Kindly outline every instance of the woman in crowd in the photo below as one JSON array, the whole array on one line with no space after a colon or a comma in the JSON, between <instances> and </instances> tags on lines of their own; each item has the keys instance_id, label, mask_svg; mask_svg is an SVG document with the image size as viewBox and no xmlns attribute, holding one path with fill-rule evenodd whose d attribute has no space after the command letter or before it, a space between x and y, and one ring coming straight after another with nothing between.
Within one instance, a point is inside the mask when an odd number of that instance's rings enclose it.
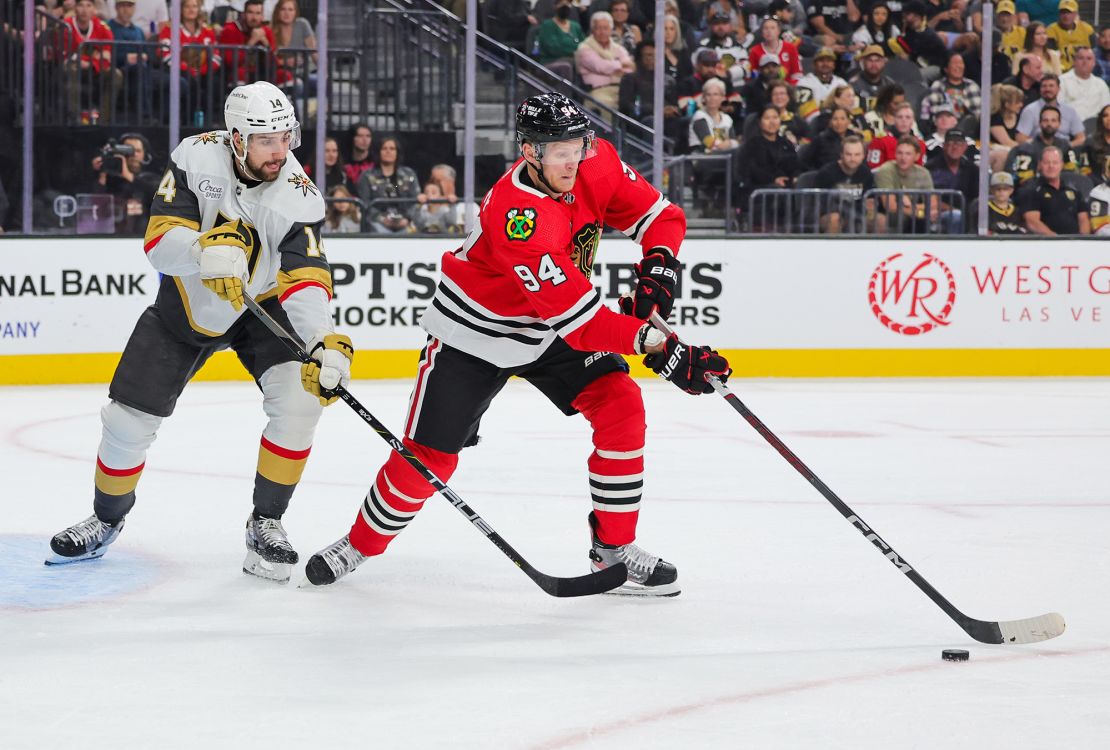
<instances>
[{"instance_id":1,"label":"woman in crowd","mask_svg":"<svg viewBox=\"0 0 1110 750\"><path fill-rule=\"evenodd\" d=\"M849 85L838 85L831 91L822 104L819 112L810 126L810 135L813 139L820 133L827 128L832 112L838 108L846 110L849 114L849 129L858 135L862 135L867 128L863 112L859 107L859 98L854 89Z\"/></svg>"},{"instance_id":2,"label":"woman in crowd","mask_svg":"<svg viewBox=\"0 0 1110 750\"><path fill-rule=\"evenodd\" d=\"M895 83L881 87L876 95L874 108L864 114L866 125L865 137L867 141L885 136L891 130L894 120L894 112L897 108L906 103L905 91L901 85Z\"/></svg>"},{"instance_id":3,"label":"woman in crowd","mask_svg":"<svg viewBox=\"0 0 1110 750\"><path fill-rule=\"evenodd\" d=\"M801 149L799 157L800 171L816 170L828 163L837 161L840 157L841 145L843 138L851 133L852 116L849 110L841 106L833 106L828 113L824 126L819 130L811 142Z\"/></svg>"},{"instance_id":4,"label":"woman in crowd","mask_svg":"<svg viewBox=\"0 0 1110 750\"><path fill-rule=\"evenodd\" d=\"M336 138L330 136L325 138L324 151L324 170L321 183L321 178L314 166L306 166L306 173L316 181L318 185L328 191L336 185L341 185L350 191L352 187L347 179L344 165Z\"/></svg>"},{"instance_id":5,"label":"woman in crowd","mask_svg":"<svg viewBox=\"0 0 1110 750\"><path fill-rule=\"evenodd\" d=\"M683 81L693 75L693 69L682 32L678 16L668 15L664 18L664 43L665 75L676 82Z\"/></svg>"},{"instance_id":6,"label":"woman in crowd","mask_svg":"<svg viewBox=\"0 0 1110 750\"><path fill-rule=\"evenodd\" d=\"M219 69L223 61L217 49L204 49L216 45L216 34L206 23L206 19L201 10L200 0L182 0L180 8L180 40L181 44L180 71L183 99L182 116L185 121L197 126L204 126L208 113L214 113L223 107L223 92L214 90L218 87L217 76L209 76L209 71ZM170 46L171 26L167 23L160 30L158 36L163 64L167 71L171 53ZM168 79L165 85L158 88L168 92Z\"/></svg>"},{"instance_id":7,"label":"woman in crowd","mask_svg":"<svg viewBox=\"0 0 1110 750\"><path fill-rule=\"evenodd\" d=\"M538 49L538 61L564 79L573 80L575 51L584 39L585 34L580 24L572 18L572 0L557 0L553 16L543 21L540 25L537 33L536 42Z\"/></svg>"},{"instance_id":8,"label":"woman in crowd","mask_svg":"<svg viewBox=\"0 0 1110 750\"><path fill-rule=\"evenodd\" d=\"M1048 47L1049 39L1045 25L1039 22L1032 22L1027 26L1024 47L1024 53L1033 54L1041 58L1043 63L1043 72L1048 73L1053 73L1059 77L1062 73L1061 58L1059 52ZM1020 55L1014 57L1012 72L1015 76L1019 74Z\"/></svg>"},{"instance_id":9,"label":"woman in crowd","mask_svg":"<svg viewBox=\"0 0 1110 750\"><path fill-rule=\"evenodd\" d=\"M793 87L784 81L776 81L768 87L769 106L775 107L779 115L780 134L796 147L800 144L809 140L806 122L796 113L796 100ZM749 140L759 126L762 119L760 113L766 109L762 107L757 113L748 116L745 125L744 139Z\"/></svg>"},{"instance_id":10,"label":"woman in crowd","mask_svg":"<svg viewBox=\"0 0 1110 750\"><path fill-rule=\"evenodd\" d=\"M854 52L860 50L869 45L875 44L887 51L889 41L898 37L901 33L898 26L893 23L893 18L886 0L876 0L871 5L868 13L864 13L864 22L853 34L851 39L852 43L850 50Z\"/></svg>"},{"instance_id":11,"label":"woman in crowd","mask_svg":"<svg viewBox=\"0 0 1110 750\"><path fill-rule=\"evenodd\" d=\"M415 172L403 164L399 141L393 137L385 137L380 143L376 165L362 174L358 186L358 194L365 207L363 222L365 230L385 234L411 232L411 221L407 217L416 204L420 188Z\"/></svg>"},{"instance_id":12,"label":"woman in crowd","mask_svg":"<svg viewBox=\"0 0 1110 750\"><path fill-rule=\"evenodd\" d=\"M797 47L789 42L781 39L781 23L777 18L769 17L762 20L759 29L760 41L750 48L749 58L753 60L762 60L765 55L771 55L778 58L782 74L788 83L795 84L802 76L802 72Z\"/></svg>"},{"instance_id":13,"label":"woman in crowd","mask_svg":"<svg viewBox=\"0 0 1110 750\"><path fill-rule=\"evenodd\" d=\"M747 198L754 190L772 187L789 188L798 172L798 158L795 145L780 133L781 125L780 110L773 104L766 104L756 115L757 129L753 137L745 139L739 154L739 170L744 186L741 205L747 206Z\"/></svg>"},{"instance_id":14,"label":"woman in crowd","mask_svg":"<svg viewBox=\"0 0 1110 750\"><path fill-rule=\"evenodd\" d=\"M361 213L351 193L345 184L337 184L327 189L327 195L329 199L328 204L323 231L327 234L359 233L361 225Z\"/></svg>"},{"instance_id":15,"label":"woman in crowd","mask_svg":"<svg viewBox=\"0 0 1110 750\"><path fill-rule=\"evenodd\" d=\"M1106 162L1110 159L1110 105L1106 105L1100 111L1095 123L1095 133L1086 146L1087 164L1089 166L1091 179L1097 184L1105 173Z\"/></svg>"},{"instance_id":16,"label":"woman in crowd","mask_svg":"<svg viewBox=\"0 0 1110 750\"><path fill-rule=\"evenodd\" d=\"M312 27L307 19L300 16L297 0L279 0L274 7L271 23L276 48L279 52L277 56L278 71L275 78L281 83L281 87L290 98L296 108L304 97L315 95L317 78L316 71L317 54L312 53L306 57L304 53L296 54L281 54L281 50L294 49L316 49L317 43ZM306 113L300 110L299 115L303 118Z\"/></svg>"},{"instance_id":17,"label":"woman in crowd","mask_svg":"<svg viewBox=\"0 0 1110 750\"><path fill-rule=\"evenodd\" d=\"M608 9L614 20L613 33L613 39L624 47L630 54L635 53L636 48L643 38L641 29L629 20L631 11L630 0L612 0Z\"/></svg>"},{"instance_id":18,"label":"woman in crowd","mask_svg":"<svg viewBox=\"0 0 1110 750\"><path fill-rule=\"evenodd\" d=\"M990 129L990 162L992 172L1001 171L1010 150L1018 145L1016 138L1018 121L1024 105L1024 96L1020 89L1008 84L999 84L992 87Z\"/></svg>"}]
</instances>

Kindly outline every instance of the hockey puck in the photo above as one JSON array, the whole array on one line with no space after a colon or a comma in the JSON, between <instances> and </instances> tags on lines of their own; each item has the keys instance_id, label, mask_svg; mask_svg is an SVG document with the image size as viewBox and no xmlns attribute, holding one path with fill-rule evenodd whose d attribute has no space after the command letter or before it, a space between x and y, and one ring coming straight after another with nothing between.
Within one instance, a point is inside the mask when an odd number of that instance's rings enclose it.
<instances>
[{"instance_id":1,"label":"hockey puck","mask_svg":"<svg viewBox=\"0 0 1110 750\"><path fill-rule=\"evenodd\" d=\"M957 649L946 649L942 651L942 659L946 661L969 661L969 653L967 650Z\"/></svg>"}]
</instances>

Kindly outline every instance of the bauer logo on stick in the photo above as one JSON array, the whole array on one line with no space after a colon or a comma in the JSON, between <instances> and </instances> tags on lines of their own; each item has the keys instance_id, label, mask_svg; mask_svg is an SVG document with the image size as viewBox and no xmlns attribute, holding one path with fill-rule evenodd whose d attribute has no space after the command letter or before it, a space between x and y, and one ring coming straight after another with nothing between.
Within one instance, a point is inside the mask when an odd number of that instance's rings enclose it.
<instances>
[{"instance_id":1,"label":"bauer logo on stick","mask_svg":"<svg viewBox=\"0 0 1110 750\"><path fill-rule=\"evenodd\" d=\"M532 208L519 209L511 208L506 215L507 222L505 228L506 234L509 240L526 241L533 235L536 227L536 211Z\"/></svg>"},{"instance_id":2,"label":"bauer logo on stick","mask_svg":"<svg viewBox=\"0 0 1110 750\"><path fill-rule=\"evenodd\" d=\"M928 333L940 326L947 326L956 300L956 286L954 277L949 267L938 258L928 253L913 257L897 253L883 260L872 273L868 288L868 303L873 314L885 327L898 334L912 336Z\"/></svg>"}]
</instances>

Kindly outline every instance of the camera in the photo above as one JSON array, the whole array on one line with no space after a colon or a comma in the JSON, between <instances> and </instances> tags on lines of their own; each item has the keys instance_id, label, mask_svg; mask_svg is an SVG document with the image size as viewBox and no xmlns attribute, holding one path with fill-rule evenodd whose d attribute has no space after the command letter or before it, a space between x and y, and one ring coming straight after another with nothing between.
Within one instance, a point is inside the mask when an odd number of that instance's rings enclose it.
<instances>
[{"instance_id":1,"label":"camera","mask_svg":"<svg viewBox=\"0 0 1110 750\"><path fill-rule=\"evenodd\" d=\"M103 159L100 171L109 174L114 174L118 175L122 173L122 164L120 160L116 158L117 156L125 158L131 157L135 154L135 150L134 146L126 144L120 144L114 139L109 139L105 145L101 148L98 155Z\"/></svg>"}]
</instances>

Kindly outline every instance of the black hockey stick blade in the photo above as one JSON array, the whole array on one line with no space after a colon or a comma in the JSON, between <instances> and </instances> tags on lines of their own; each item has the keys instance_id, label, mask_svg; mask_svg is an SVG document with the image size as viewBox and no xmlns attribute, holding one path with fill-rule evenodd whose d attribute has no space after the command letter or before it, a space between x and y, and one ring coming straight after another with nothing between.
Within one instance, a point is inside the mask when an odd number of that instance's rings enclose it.
<instances>
[{"instance_id":1,"label":"black hockey stick blade","mask_svg":"<svg viewBox=\"0 0 1110 750\"><path fill-rule=\"evenodd\" d=\"M847 520L893 564L970 636L979 642L993 644L1025 644L1047 640L1061 635L1065 629L1065 619L1059 613L1050 613L1027 619L1008 621L984 621L970 618L954 606L911 566L843 501L746 406L727 386L714 376L708 376L708 380L715 390L734 409ZM658 313L652 313L651 324L669 336L674 331Z\"/></svg>"},{"instance_id":2,"label":"black hockey stick blade","mask_svg":"<svg viewBox=\"0 0 1110 750\"><path fill-rule=\"evenodd\" d=\"M422 462L345 388L338 386L334 392L386 442L499 549L545 592L555 597L576 597L604 593L620 586L628 580L626 565L618 564L597 572L570 578L555 577L539 572L527 561ZM244 301L249 310L303 363L311 361L311 357L291 334L248 295L244 295Z\"/></svg>"}]
</instances>

